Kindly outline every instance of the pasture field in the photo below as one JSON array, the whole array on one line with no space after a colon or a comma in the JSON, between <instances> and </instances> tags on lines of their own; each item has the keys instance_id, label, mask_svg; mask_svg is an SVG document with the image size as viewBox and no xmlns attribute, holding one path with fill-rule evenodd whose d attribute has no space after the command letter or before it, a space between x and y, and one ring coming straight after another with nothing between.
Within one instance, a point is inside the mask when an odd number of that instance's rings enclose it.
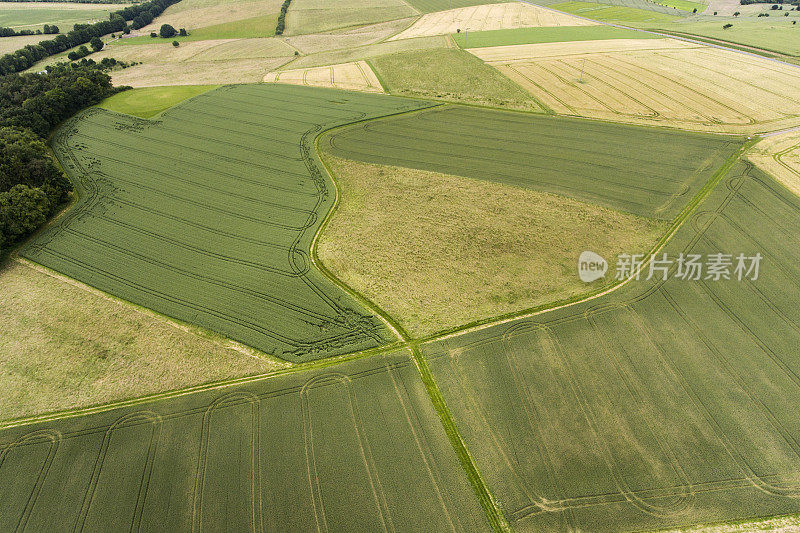
<instances>
[{"instance_id":1,"label":"pasture field","mask_svg":"<svg viewBox=\"0 0 800 533\"><path fill-rule=\"evenodd\" d=\"M126 4L96 4L35 2L0 2L0 27L9 27L17 29L37 29L46 24L56 24L63 34L69 31L75 24L95 22L108 19L109 13L126 8ZM48 39L54 36L40 36L39 40Z\"/></svg>"},{"instance_id":2,"label":"pasture field","mask_svg":"<svg viewBox=\"0 0 800 533\"><path fill-rule=\"evenodd\" d=\"M45 39L46 37L39 35L34 35L30 36L26 36L6 37L0 38L0 54L4 55L23 48L28 45L34 45Z\"/></svg>"},{"instance_id":3,"label":"pasture field","mask_svg":"<svg viewBox=\"0 0 800 533\"><path fill-rule=\"evenodd\" d=\"M698 2L694 2L690 0L659 0L654 2L655 3L667 7L671 7L680 10L691 12L695 9L697 13L702 13L706 9L707 5L706 3Z\"/></svg>"},{"instance_id":4,"label":"pasture field","mask_svg":"<svg viewBox=\"0 0 800 533\"><path fill-rule=\"evenodd\" d=\"M487 0L406 0L406 2L422 13L430 13L454 9L464 7L477 6L487 4Z\"/></svg>"},{"instance_id":5,"label":"pasture field","mask_svg":"<svg viewBox=\"0 0 800 533\"><path fill-rule=\"evenodd\" d=\"M608 258L635 250L645 254L666 229L666 223L637 217L562 197L489 181L413 169L356 162L324 156L340 191L341 203L320 238L318 251L321 261L334 275L381 307L416 338L465 324L564 299L587 290L574 274L575 258L588 248Z\"/></svg>"},{"instance_id":6,"label":"pasture field","mask_svg":"<svg viewBox=\"0 0 800 533\"><path fill-rule=\"evenodd\" d=\"M622 5L609 5L584 1L567 1L550 5L551 8L568 13L600 21L633 23L634 22L669 22L677 19L679 15L686 13L667 7L668 13L635 7L629 7Z\"/></svg>"},{"instance_id":7,"label":"pasture field","mask_svg":"<svg viewBox=\"0 0 800 533\"><path fill-rule=\"evenodd\" d=\"M534 96L557 113L716 132L749 133L778 130L800 124L800 71L792 66L745 54L669 39L620 40L551 43L474 49L470 51L528 89Z\"/></svg>"},{"instance_id":8,"label":"pasture field","mask_svg":"<svg viewBox=\"0 0 800 533\"><path fill-rule=\"evenodd\" d=\"M443 49L432 53L428 51L419 51L391 54L374 58L369 61L386 90L393 94L450 101L474 103L496 107L501 106L516 109L541 111L539 104L524 90L504 76L463 50L455 49Z\"/></svg>"},{"instance_id":9,"label":"pasture field","mask_svg":"<svg viewBox=\"0 0 800 533\"><path fill-rule=\"evenodd\" d=\"M471 532L489 531L489 525L445 433L418 373L406 351L300 372L295 372L230 387L120 408L103 413L0 430L0 530L27 529L34 531L137 531L448 531Z\"/></svg>"},{"instance_id":10,"label":"pasture field","mask_svg":"<svg viewBox=\"0 0 800 533\"><path fill-rule=\"evenodd\" d=\"M461 48L477 48L558 42L589 41L616 39L637 39L659 38L659 36L642 32L602 25L590 25L592 26L522 28L472 32L467 35L455 33L452 37Z\"/></svg>"},{"instance_id":11,"label":"pasture field","mask_svg":"<svg viewBox=\"0 0 800 533\"><path fill-rule=\"evenodd\" d=\"M681 253L763 255L758 278L708 280L706 270L701 280L635 280L613 293L583 303L434 342L423 348L431 370L461 432L483 475L517 531L589 531L650 530L796 513L800 510L800 453L796 406L800 398L800 324L796 310L800 302L800 247L796 246L800 224L800 199L749 164L739 161L679 230L663 251L673 260Z\"/></svg>"},{"instance_id":12,"label":"pasture field","mask_svg":"<svg viewBox=\"0 0 800 533\"><path fill-rule=\"evenodd\" d=\"M292 35L316 33L339 29L366 25L411 17L418 14L415 9L402 0L293 0L287 12L285 35Z\"/></svg>"},{"instance_id":13,"label":"pasture field","mask_svg":"<svg viewBox=\"0 0 800 533\"><path fill-rule=\"evenodd\" d=\"M468 7L433 13L425 14L409 28L389 40L395 40L422 36L457 33L457 31L478 31L497 30L513 28L534 27L588 26L596 23L556 12L548 9L519 2L506 2L508 3L490 4Z\"/></svg>"},{"instance_id":14,"label":"pasture field","mask_svg":"<svg viewBox=\"0 0 800 533\"><path fill-rule=\"evenodd\" d=\"M264 373L285 367L287 363L275 360L186 325L172 324L151 312L120 302L69 279L22 261L12 259L0 272L0 322L3 326L0 343L0 420L9 419L127 399L239 376Z\"/></svg>"},{"instance_id":15,"label":"pasture field","mask_svg":"<svg viewBox=\"0 0 800 533\"><path fill-rule=\"evenodd\" d=\"M765 172L771 175L796 195L800 196L800 135L796 132L789 133L772 136L760 141L747 155L748 159Z\"/></svg>"},{"instance_id":16,"label":"pasture field","mask_svg":"<svg viewBox=\"0 0 800 533\"><path fill-rule=\"evenodd\" d=\"M96 108L82 112L59 129L52 140L55 153L76 185L80 198L76 207L21 250L21 255L106 292L174 318L201 326L283 359L303 361L374 347L386 343L390 336L382 323L315 268L310 257L311 242L335 200L334 189L313 150L314 137L326 127L430 105L405 99L272 84L248 86L227 86L199 95L161 114L158 121L149 121Z\"/></svg>"},{"instance_id":17,"label":"pasture field","mask_svg":"<svg viewBox=\"0 0 800 533\"><path fill-rule=\"evenodd\" d=\"M557 117L488 110L462 106L448 106L337 129L320 138L320 146L335 156L372 163L408 167L486 180L564 196L641 216L671 220L742 142L742 138L665 130Z\"/></svg>"},{"instance_id":18,"label":"pasture field","mask_svg":"<svg viewBox=\"0 0 800 533\"><path fill-rule=\"evenodd\" d=\"M268 74L265 78L265 82L335 88L349 90L371 92L383 92L380 82L365 60L359 62L339 64L329 66L304 69L275 71Z\"/></svg>"},{"instance_id":19,"label":"pasture field","mask_svg":"<svg viewBox=\"0 0 800 533\"><path fill-rule=\"evenodd\" d=\"M647 25L648 28L668 30L718 39L730 42L769 50L796 57L800 57L800 33L797 25L793 25L792 21L798 20L798 12L791 12L789 17L774 14L768 18L745 17L714 17L713 21L706 18L695 20L683 20L678 23L668 25L658 24ZM727 30L722 27L729 22L734 25Z\"/></svg>"},{"instance_id":20,"label":"pasture field","mask_svg":"<svg viewBox=\"0 0 800 533\"><path fill-rule=\"evenodd\" d=\"M218 87L214 85L208 86L170 86L133 89L119 93L101 102L98 106L108 110L143 118L150 118L178 104L183 101Z\"/></svg>"}]
</instances>

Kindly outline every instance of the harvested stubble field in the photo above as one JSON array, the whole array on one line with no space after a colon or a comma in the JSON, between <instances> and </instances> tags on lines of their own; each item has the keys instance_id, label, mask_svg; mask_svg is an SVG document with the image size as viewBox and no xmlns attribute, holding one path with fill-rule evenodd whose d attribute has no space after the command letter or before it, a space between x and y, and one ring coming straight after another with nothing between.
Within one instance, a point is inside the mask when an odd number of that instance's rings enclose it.
<instances>
[{"instance_id":1,"label":"harvested stubble field","mask_svg":"<svg viewBox=\"0 0 800 533\"><path fill-rule=\"evenodd\" d=\"M418 14L416 10L402 0L292 0L286 16L286 35L292 35L316 33L407 18Z\"/></svg>"},{"instance_id":2,"label":"harvested stubble field","mask_svg":"<svg viewBox=\"0 0 800 533\"><path fill-rule=\"evenodd\" d=\"M458 175L508 184L561 195L642 216L671 220L741 143L742 138L665 130L557 117L496 111L459 106L448 106L337 129L319 140L324 150L339 157L378 164L386 164Z\"/></svg>"},{"instance_id":3,"label":"harvested stubble field","mask_svg":"<svg viewBox=\"0 0 800 533\"><path fill-rule=\"evenodd\" d=\"M343 363L335 367L279 376L251 383L117 409L104 413L0 430L0 529L35 531L345 531L489 531L489 527L407 351Z\"/></svg>"},{"instance_id":4,"label":"harvested stubble field","mask_svg":"<svg viewBox=\"0 0 800 533\"><path fill-rule=\"evenodd\" d=\"M473 49L469 50L527 89L546 106L557 113L714 132L751 133L781 129L800 124L800 71L796 67L740 53L668 39L614 40L535 44Z\"/></svg>"},{"instance_id":5,"label":"harvested stubble field","mask_svg":"<svg viewBox=\"0 0 800 533\"><path fill-rule=\"evenodd\" d=\"M739 161L664 249L671 259L682 253L763 254L758 280L702 280L634 281L614 293L588 302L436 342L424 347L434 374L465 441L517 531L592 531L647 530L800 512L800 453L796 406L800 399L800 324L796 310L800 304L800 247L796 246L800 224L800 199L748 164Z\"/></svg>"},{"instance_id":6,"label":"harvested stubble field","mask_svg":"<svg viewBox=\"0 0 800 533\"><path fill-rule=\"evenodd\" d=\"M318 248L319 258L335 276L360 292L398 321L412 335L418 337L574 296L588 289L574 274L575 258L588 248L610 259L621 253L646 253L666 229L666 223L629 215L559 196L488 181L407 168L360 163L324 155L341 193L341 203L321 236Z\"/></svg>"},{"instance_id":7,"label":"harvested stubble field","mask_svg":"<svg viewBox=\"0 0 800 533\"><path fill-rule=\"evenodd\" d=\"M764 171L773 176L791 191L800 197L800 132L790 132L766 138L759 142L747 155L748 159L754 163Z\"/></svg>"},{"instance_id":8,"label":"harvested stubble field","mask_svg":"<svg viewBox=\"0 0 800 533\"><path fill-rule=\"evenodd\" d=\"M406 28L414 21L415 17L401 19L323 33L283 37L284 41L305 54L314 54L324 52L330 52L349 48L362 47L381 42Z\"/></svg>"},{"instance_id":9,"label":"harvested stubble field","mask_svg":"<svg viewBox=\"0 0 800 533\"><path fill-rule=\"evenodd\" d=\"M489 4L425 14L409 28L389 40L395 40L423 36L455 33L459 30L468 32L530 27L587 26L596 25L597 23L528 4L516 2Z\"/></svg>"},{"instance_id":10,"label":"harvested stubble field","mask_svg":"<svg viewBox=\"0 0 800 533\"><path fill-rule=\"evenodd\" d=\"M313 149L314 137L327 127L361 119L422 107L424 103L389 97L271 84L252 86L228 86L194 97L163 114L153 122L94 108L77 115L57 131L52 142L58 158L77 186L80 196L77 206L20 251L24 256L92 286L161 313L213 330L263 351L296 362L372 347L387 342L388 332L379 321L327 279L312 264L309 250L316 232L334 202L335 192Z\"/></svg>"},{"instance_id":11,"label":"harvested stubble field","mask_svg":"<svg viewBox=\"0 0 800 533\"><path fill-rule=\"evenodd\" d=\"M270 83L284 83L289 84L333 88L369 92L383 92L381 84L368 64L363 61L320 67L304 69L286 70L270 72L263 80Z\"/></svg>"}]
</instances>

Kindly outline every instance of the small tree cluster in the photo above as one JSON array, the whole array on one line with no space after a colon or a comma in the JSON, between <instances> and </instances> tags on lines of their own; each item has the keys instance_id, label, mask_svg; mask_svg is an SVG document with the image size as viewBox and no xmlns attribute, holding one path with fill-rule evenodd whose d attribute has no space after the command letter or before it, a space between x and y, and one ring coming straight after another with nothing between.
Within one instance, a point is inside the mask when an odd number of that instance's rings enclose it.
<instances>
[{"instance_id":1,"label":"small tree cluster","mask_svg":"<svg viewBox=\"0 0 800 533\"><path fill-rule=\"evenodd\" d=\"M278 17L277 22L275 33L277 35L282 35L285 29L285 19L291 0L284 0L284 1L281 7L280 13Z\"/></svg>"}]
</instances>

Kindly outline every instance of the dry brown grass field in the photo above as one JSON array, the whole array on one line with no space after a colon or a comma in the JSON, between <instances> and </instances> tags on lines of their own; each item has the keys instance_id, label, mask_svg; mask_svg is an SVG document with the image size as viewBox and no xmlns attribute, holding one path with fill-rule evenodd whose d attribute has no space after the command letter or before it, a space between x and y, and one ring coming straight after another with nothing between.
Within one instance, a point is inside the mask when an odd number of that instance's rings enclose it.
<instances>
[{"instance_id":1,"label":"dry brown grass field","mask_svg":"<svg viewBox=\"0 0 800 533\"><path fill-rule=\"evenodd\" d=\"M26 262L12 261L0 270L0 322L2 329L0 340L0 409L3 419L130 398L238 376L268 372L288 365L239 347L220 338L200 335L188 327L180 327L152 313L116 300L76 282L45 271Z\"/></svg>"},{"instance_id":2,"label":"dry brown grass field","mask_svg":"<svg viewBox=\"0 0 800 533\"><path fill-rule=\"evenodd\" d=\"M572 26L594 25L596 23L566 14L553 11L536 6L514 2L467 7L425 14L415 23L411 27L390 39L395 40L423 36L456 33L457 30L466 31L479 31L531 27Z\"/></svg>"},{"instance_id":3,"label":"dry brown grass field","mask_svg":"<svg viewBox=\"0 0 800 533\"><path fill-rule=\"evenodd\" d=\"M424 51L428 59L435 60L440 50L456 47L453 42L448 36L430 36L396 41L386 41L364 46L359 46L301 56L284 67L288 69L305 68L351 62L385 56L387 57L404 52Z\"/></svg>"},{"instance_id":4,"label":"dry brown grass field","mask_svg":"<svg viewBox=\"0 0 800 533\"><path fill-rule=\"evenodd\" d=\"M306 69L284 70L269 73L263 78L266 82L325 87L370 92L383 92L381 85L375 74L365 61L361 61Z\"/></svg>"},{"instance_id":5,"label":"dry brown grass field","mask_svg":"<svg viewBox=\"0 0 800 533\"><path fill-rule=\"evenodd\" d=\"M425 335L472 321L528 308L587 290L574 274L576 257L589 247L608 258L624 251L650 249L665 228L666 224L558 196L491 182L426 171L349 161L326 155L341 193L340 205L320 239L318 250L321 261L338 277L386 310L414 335Z\"/></svg>"},{"instance_id":6,"label":"dry brown grass field","mask_svg":"<svg viewBox=\"0 0 800 533\"><path fill-rule=\"evenodd\" d=\"M750 133L779 130L800 123L800 72L795 67L739 53L667 39L621 40L594 41L524 45L474 49L470 51L521 85L557 113L639 123L670 126L693 130L738 133Z\"/></svg>"}]
</instances>

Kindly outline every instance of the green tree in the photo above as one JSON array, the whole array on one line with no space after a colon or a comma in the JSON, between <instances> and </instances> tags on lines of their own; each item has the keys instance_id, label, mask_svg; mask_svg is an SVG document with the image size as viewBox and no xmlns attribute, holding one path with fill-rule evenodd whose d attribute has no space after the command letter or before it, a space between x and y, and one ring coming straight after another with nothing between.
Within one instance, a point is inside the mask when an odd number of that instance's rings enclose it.
<instances>
[{"instance_id":1,"label":"green tree","mask_svg":"<svg viewBox=\"0 0 800 533\"><path fill-rule=\"evenodd\" d=\"M50 211L50 203L45 192L38 188L31 188L21 184L13 186L7 193L0 193L0 228L6 240L11 241L28 234L40 227L45 222Z\"/></svg>"},{"instance_id":2,"label":"green tree","mask_svg":"<svg viewBox=\"0 0 800 533\"><path fill-rule=\"evenodd\" d=\"M99 51L103 49L104 45L103 41L99 37L95 37L91 39L90 43L91 49L95 52Z\"/></svg>"},{"instance_id":3,"label":"green tree","mask_svg":"<svg viewBox=\"0 0 800 533\"><path fill-rule=\"evenodd\" d=\"M165 38L169 38L174 37L178 33L176 29L172 26L168 24L165 24L161 26L159 33L160 37Z\"/></svg>"}]
</instances>

